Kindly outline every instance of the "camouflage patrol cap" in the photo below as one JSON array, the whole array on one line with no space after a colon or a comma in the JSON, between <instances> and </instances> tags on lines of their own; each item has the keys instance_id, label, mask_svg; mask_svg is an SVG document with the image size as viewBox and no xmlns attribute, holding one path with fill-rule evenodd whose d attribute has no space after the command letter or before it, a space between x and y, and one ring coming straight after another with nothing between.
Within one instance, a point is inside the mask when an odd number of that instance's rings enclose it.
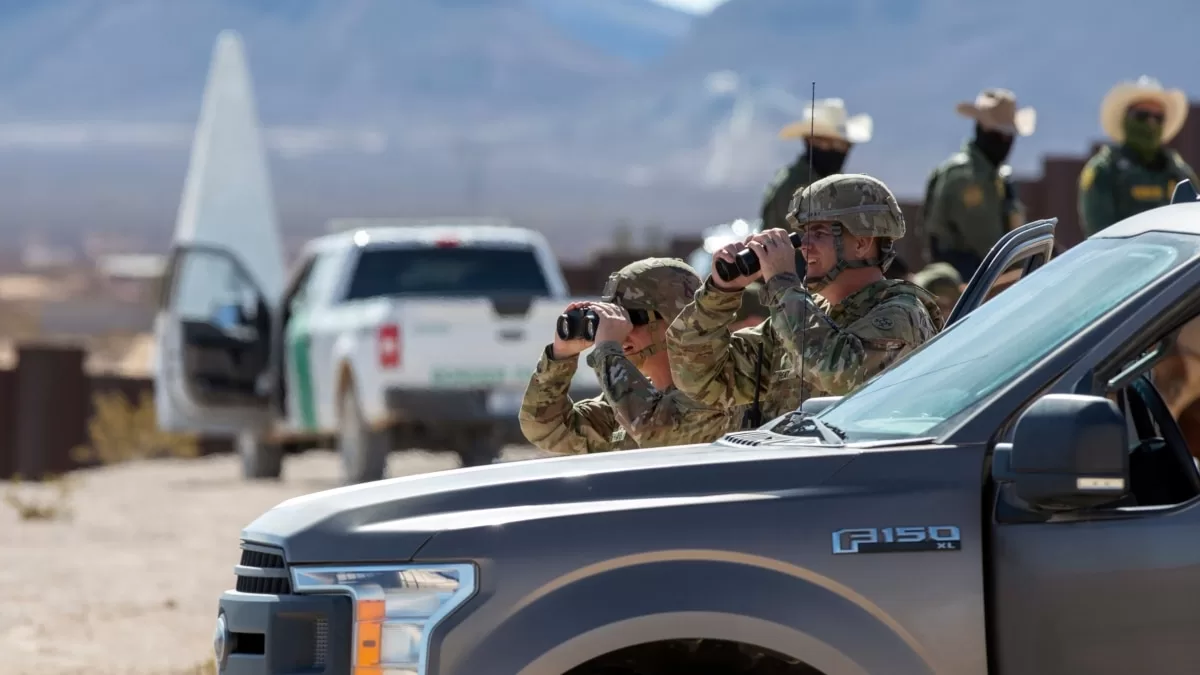
<instances>
[{"instance_id":1,"label":"camouflage patrol cap","mask_svg":"<svg viewBox=\"0 0 1200 675\"><path fill-rule=\"evenodd\" d=\"M810 222L834 221L842 224L844 231L858 236L881 237L895 240L904 237L905 227L902 213L894 196L884 183L873 177L863 174L835 174L816 181L797 193L793 198L786 219L797 231Z\"/></svg>"},{"instance_id":2,"label":"camouflage patrol cap","mask_svg":"<svg viewBox=\"0 0 1200 675\"><path fill-rule=\"evenodd\" d=\"M963 284L961 276L953 266L944 262L939 262L930 264L914 275L912 282L936 294L941 287L953 292L958 292Z\"/></svg>"},{"instance_id":3,"label":"camouflage patrol cap","mask_svg":"<svg viewBox=\"0 0 1200 675\"><path fill-rule=\"evenodd\" d=\"M610 276L602 294L603 301L617 304L627 309L639 309L657 312L669 320L674 319L685 306L691 302L702 281L693 268L681 260L673 258L647 258L629 264Z\"/></svg>"}]
</instances>

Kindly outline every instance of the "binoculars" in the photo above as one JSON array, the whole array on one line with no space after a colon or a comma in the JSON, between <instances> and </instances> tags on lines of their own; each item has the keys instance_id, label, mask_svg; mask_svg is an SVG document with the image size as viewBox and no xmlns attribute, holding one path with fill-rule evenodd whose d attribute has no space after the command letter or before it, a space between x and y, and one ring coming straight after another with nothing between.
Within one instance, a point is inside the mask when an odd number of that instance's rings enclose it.
<instances>
[{"instance_id":1,"label":"binoculars","mask_svg":"<svg viewBox=\"0 0 1200 675\"><path fill-rule=\"evenodd\" d=\"M724 281L729 282L741 276L750 276L758 272L761 268L761 263L756 254L753 250L747 248L736 253L734 262L730 263L718 258L715 263L715 270L718 276ZM802 241L801 235L795 231L787 235L794 247L799 248Z\"/></svg>"},{"instance_id":2,"label":"binoculars","mask_svg":"<svg viewBox=\"0 0 1200 675\"><path fill-rule=\"evenodd\" d=\"M594 341L600 317L590 308L577 308L561 314L558 320L556 330L559 337L564 340L584 339L588 341ZM647 310L626 309L632 324L636 326L648 324L651 319L650 314Z\"/></svg>"}]
</instances>

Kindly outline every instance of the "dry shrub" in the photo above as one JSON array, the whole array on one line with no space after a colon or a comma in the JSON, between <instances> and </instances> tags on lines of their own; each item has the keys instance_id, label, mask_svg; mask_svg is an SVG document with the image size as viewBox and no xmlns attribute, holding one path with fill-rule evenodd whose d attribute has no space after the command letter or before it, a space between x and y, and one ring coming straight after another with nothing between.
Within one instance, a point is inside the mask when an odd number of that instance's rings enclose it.
<instances>
[{"instance_id":1,"label":"dry shrub","mask_svg":"<svg viewBox=\"0 0 1200 675\"><path fill-rule=\"evenodd\" d=\"M13 476L9 487L4 496L4 502L13 509L21 520L30 521L57 521L70 519L72 513L69 502L71 493L75 486L71 478L64 475L53 475L33 484L38 487L26 488L20 476Z\"/></svg>"},{"instance_id":2,"label":"dry shrub","mask_svg":"<svg viewBox=\"0 0 1200 675\"><path fill-rule=\"evenodd\" d=\"M124 394L119 392L101 392L93 398L95 412L88 424L90 444L78 446L70 453L75 462L108 465L127 461L164 456L190 458L198 456L199 446L195 435L163 432L158 428L152 396L143 391L136 406ZM69 501L75 486L73 480L66 476L49 476L35 484L33 488L23 484L19 476L14 476L3 501L16 511L23 521L51 521L67 519L71 513Z\"/></svg>"},{"instance_id":3,"label":"dry shrub","mask_svg":"<svg viewBox=\"0 0 1200 675\"><path fill-rule=\"evenodd\" d=\"M142 391L137 405L133 405L121 391L97 393L93 398L95 412L88 424L90 445L78 446L72 450L72 458L81 463L96 462L107 465L126 461L167 456L171 457L194 458L200 453L196 435L164 432L158 428L152 394Z\"/></svg>"}]
</instances>

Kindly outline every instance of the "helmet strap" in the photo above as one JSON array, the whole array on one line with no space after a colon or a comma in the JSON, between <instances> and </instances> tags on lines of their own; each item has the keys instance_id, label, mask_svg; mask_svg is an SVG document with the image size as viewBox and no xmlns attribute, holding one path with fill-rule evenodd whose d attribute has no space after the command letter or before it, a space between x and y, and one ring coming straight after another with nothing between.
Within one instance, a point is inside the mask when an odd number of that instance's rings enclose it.
<instances>
[{"instance_id":1,"label":"helmet strap","mask_svg":"<svg viewBox=\"0 0 1200 675\"><path fill-rule=\"evenodd\" d=\"M883 272L889 267L895 256L892 240L888 239L880 239L881 258L871 258L856 260L846 260L844 253L844 231L841 223L832 225L832 231L836 255L836 261L833 267L825 274L819 277L805 276L805 287L811 292L816 293L826 287L836 279L840 272L846 269L857 269L873 267L879 267Z\"/></svg>"},{"instance_id":2,"label":"helmet strap","mask_svg":"<svg viewBox=\"0 0 1200 675\"><path fill-rule=\"evenodd\" d=\"M666 346L664 338L656 338L650 344L640 350L626 355L626 358L630 360L634 366L640 369L649 357L664 350ZM650 321L646 326L650 330L652 335L657 327L664 320L656 318Z\"/></svg>"}]
</instances>

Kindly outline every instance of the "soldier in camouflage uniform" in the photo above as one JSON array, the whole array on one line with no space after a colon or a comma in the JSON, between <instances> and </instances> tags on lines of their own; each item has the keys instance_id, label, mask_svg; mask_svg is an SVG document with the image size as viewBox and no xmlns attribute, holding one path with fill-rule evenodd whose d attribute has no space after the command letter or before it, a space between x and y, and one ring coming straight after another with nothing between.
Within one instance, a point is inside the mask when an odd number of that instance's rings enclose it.
<instances>
[{"instance_id":1,"label":"soldier in camouflage uniform","mask_svg":"<svg viewBox=\"0 0 1200 675\"><path fill-rule=\"evenodd\" d=\"M1101 125L1116 144L1103 146L1086 164L1080 175L1078 205L1081 228L1085 236L1089 236L1121 220L1150 209L1168 204L1178 181L1188 179L1200 189L1193 170L1176 151L1165 147L1182 129L1189 110L1188 98L1180 89L1164 90L1160 83L1144 75L1135 82L1121 82L1107 94L1101 106Z\"/></svg>"},{"instance_id":2,"label":"soldier in camouflage uniform","mask_svg":"<svg viewBox=\"0 0 1200 675\"><path fill-rule=\"evenodd\" d=\"M522 432L531 443L544 450L574 454L708 442L738 427L742 412L701 406L674 387L664 345L665 326L689 302L702 281L692 268L681 261L667 258L650 258L629 264L611 276L600 303L576 302L566 308L591 307L600 318L593 348L586 361L595 371L603 393L597 397L573 403L568 393L580 353L593 344L583 340L563 341L556 333L552 344L546 347L527 388L519 415ZM653 317L649 324L634 326L630 321L628 310L645 310Z\"/></svg>"},{"instance_id":3,"label":"soldier in camouflage uniform","mask_svg":"<svg viewBox=\"0 0 1200 675\"><path fill-rule=\"evenodd\" d=\"M711 274L692 302L676 318L666 334L676 386L706 405L761 407L762 421L796 409L808 396L845 394L941 330L943 319L933 295L908 281L885 279L884 272L894 257L894 241L905 235L903 217L892 194L879 180L861 174L842 174L818 180L795 197L789 217L793 229L804 234L803 254L808 264L804 282L795 272L793 247L785 231L776 229L750 236L747 244L760 258L762 271L727 283ZM731 333L728 329L740 298L740 289L760 276L767 282L762 296L771 309L771 318L758 326ZM716 257L731 261L740 247L732 244L718 251Z\"/></svg>"},{"instance_id":4,"label":"soldier in camouflage uniform","mask_svg":"<svg viewBox=\"0 0 1200 675\"><path fill-rule=\"evenodd\" d=\"M846 158L853 145L868 142L872 136L873 122L868 114L860 114L849 118L842 99L822 99L806 109L804 117L781 130L780 137L787 139L803 139L806 149L791 165L781 169L773 178L766 191L762 208L762 229L787 228L786 215L794 194L814 180L841 172Z\"/></svg>"},{"instance_id":5,"label":"soldier in camouflage uniform","mask_svg":"<svg viewBox=\"0 0 1200 675\"><path fill-rule=\"evenodd\" d=\"M970 278L990 249L1007 232L1024 223L1024 207L1017 196L1011 176L1011 167L1005 164L1016 135L1029 136L1035 131L1036 111L1029 106L1018 110L1014 93L1004 89L986 89L978 95L974 103L958 103L958 113L975 121L974 137L932 172L928 180L923 208L923 227L930 256L936 262L947 262L954 266L962 278Z\"/></svg>"}]
</instances>

